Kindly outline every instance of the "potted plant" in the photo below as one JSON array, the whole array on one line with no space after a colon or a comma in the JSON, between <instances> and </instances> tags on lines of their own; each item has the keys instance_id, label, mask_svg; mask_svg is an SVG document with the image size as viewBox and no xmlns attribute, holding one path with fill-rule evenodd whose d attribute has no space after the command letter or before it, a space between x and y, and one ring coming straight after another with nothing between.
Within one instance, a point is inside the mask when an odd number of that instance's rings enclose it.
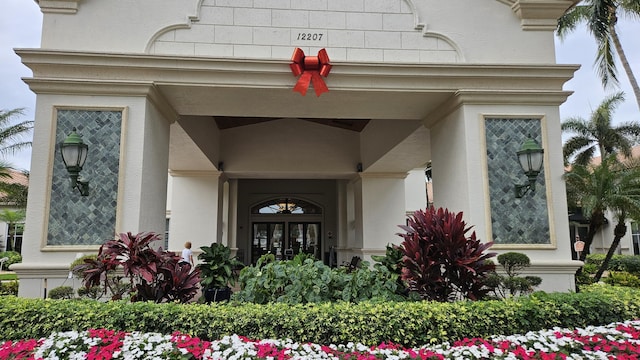
<instances>
[{"instance_id":1,"label":"potted plant","mask_svg":"<svg viewBox=\"0 0 640 360\"><path fill-rule=\"evenodd\" d=\"M207 303L214 301L221 301L230 299L231 294L231 290L230 286L234 286L237 279L237 274L234 270L244 265L235 257L231 257L231 252L228 246L218 243L212 243L211 246L204 246L199 248L203 251L197 256L201 262L196 266L201 270L201 279L202 291Z\"/></svg>"}]
</instances>

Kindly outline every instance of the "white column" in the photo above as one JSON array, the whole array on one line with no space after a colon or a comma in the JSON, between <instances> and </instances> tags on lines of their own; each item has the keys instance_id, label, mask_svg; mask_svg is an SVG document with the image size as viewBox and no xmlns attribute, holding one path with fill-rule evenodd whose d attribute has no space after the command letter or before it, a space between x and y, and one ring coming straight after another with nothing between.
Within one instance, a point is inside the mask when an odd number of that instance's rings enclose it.
<instances>
[{"instance_id":1,"label":"white column","mask_svg":"<svg viewBox=\"0 0 640 360\"><path fill-rule=\"evenodd\" d=\"M163 235L165 230L168 157L169 153L169 132L170 122L175 119L169 119L149 100L144 99L144 112L139 112L133 107L129 113L129 118L124 123L125 129L122 150L120 169L118 203L118 211L116 223L117 232L130 232L134 233L151 231Z\"/></svg>"},{"instance_id":2,"label":"white column","mask_svg":"<svg viewBox=\"0 0 640 360\"><path fill-rule=\"evenodd\" d=\"M359 184L361 199L361 205L356 204L356 214L361 213L356 217L361 219L362 254L364 260L371 261L371 255L385 254L386 245L390 243L399 243L402 239L396 234L401 230L397 227L405 222L405 181L406 173L381 173L373 174L361 173Z\"/></svg>"},{"instance_id":3,"label":"white column","mask_svg":"<svg viewBox=\"0 0 640 360\"><path fill-rule=\"evenodd\" d=\"M238 219L237 221L238 201L238 184L237 179L229 179L227 182L228 193L227 228L228 233L227 238L227 244L232 250L232 252L237 251L238 246L237 243L237 227ZM248 258L248 254L244 253L240 260L243 261Z\"/></svg>"},{"instance_id":4,"label":"white column","mask_svg":"<svg viewBox=\"0 0 640 360\"><path fill-rule=\"evenodd\" d=\"M426 187L425 168L418 168L408 172L405 182L405 192L406 212L410 214L417 210L425 209L427 205Z\"/></svg>"},{"instance_id":5,"label":"white column","mask_svg":"<svg viewBox=\"0 0 640 360\"><path fill-rule=\"evenodd\" d=\"M217 195L216 224L216 242L221 243L227 245L228 243L225 238L226 236L226 226L228 213L225 211L228 207L227 198L228 191L225 190L226 177L221 173L217 180Z\"/></svg>"},{"instance_id":6,"label":"white column","mask_svg":"<svg viewBox=\"0 0 640 360\"><path fill-rule=\"evenodd\" d=\"M220 194L220 172L214 171L201 172L191 171L172 171L173 185L169 248L174 251L182 250L185 241L191 241L194 253L202 246L210 246L212 242L217 242L219 238L219 205L222 201Z\"/></svg>"}]
</instances>

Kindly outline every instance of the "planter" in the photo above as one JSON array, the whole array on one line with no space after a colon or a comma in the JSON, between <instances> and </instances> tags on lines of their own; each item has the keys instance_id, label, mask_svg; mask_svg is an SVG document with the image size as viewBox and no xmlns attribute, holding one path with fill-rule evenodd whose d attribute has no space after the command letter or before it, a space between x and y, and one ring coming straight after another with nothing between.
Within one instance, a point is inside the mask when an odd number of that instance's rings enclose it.
<instances>
[{"instance_id":1,"label":"planter","mask_svg":"<svg viewBox=\"0 0 640 360\"><path fill-rule=\"evenodd\" d=\"M206 303L216 302L228 300L230 299L232 293L231 288L228 287L224 288L209 288L205 290L204 295Z\"/></svg>"}]
</instances>

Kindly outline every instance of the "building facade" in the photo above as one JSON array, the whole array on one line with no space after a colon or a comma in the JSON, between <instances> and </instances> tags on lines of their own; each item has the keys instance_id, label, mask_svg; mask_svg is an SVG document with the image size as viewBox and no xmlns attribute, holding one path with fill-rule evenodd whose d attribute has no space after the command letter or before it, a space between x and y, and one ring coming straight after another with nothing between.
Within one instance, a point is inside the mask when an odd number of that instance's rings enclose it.
<instances>
[{"instance_id":1,"label":"building facade","mask_svg":"<svg viewBox=\"0 0 640 360\"><path fill-rule=\"evenodd\" d=\"M525 251L532 260L531 273L544 277L542 288L548 291L573 289L573 275L579 263L571 260L560 134L559 106L571 93L562 89L578 66L555 64L554 31L557 18L575 2L562 0L141 0L135 1L39 0L44 17L41 48L15 50L34 75L25 80L37 96L36 117L23 263L13 267L21 279L20 296L40 297L67 277L69 264L77 254L93 252L116 233L151 231L163 234L170 217L169 250L180 250L184 241L192 241L194 250L217 241L228 244L248 264L268 250L284 258L298 251L309 252L328 263L381 254L388 243L399 242L397 225L405 222L407 213L426 207L424 168L431 163L436 206L460 212L482 240L495 242L495 251ZM90 150L81 176L89 180L89 196L82 196L71 188L58 146L75 127ZM527 181L515 155L524 141L533 137L544 149L544 169L537 179L536 190L516 199L513 185ZM309 72L319 59L319 74L299 74L290 66L297 47L305 53ZM292 91L302 76L313 78L312 85L299 84L301 92Z\"/></svg>"}]
</instances>

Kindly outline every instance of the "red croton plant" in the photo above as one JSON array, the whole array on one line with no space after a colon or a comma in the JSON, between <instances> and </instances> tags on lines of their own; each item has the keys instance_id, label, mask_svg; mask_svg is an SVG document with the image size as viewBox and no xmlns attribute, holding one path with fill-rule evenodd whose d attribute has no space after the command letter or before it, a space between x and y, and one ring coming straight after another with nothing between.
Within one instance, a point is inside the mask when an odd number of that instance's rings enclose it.
<instances>
[{"instance_id":1,"label":"red croton plant","mask_svg":"<svg viewBox=\"0 0 640 360\"><path fill-rule=\"evenodd\" d=\"M156 241L161 240L160 236L152 232L133 234L129 232L119 234L116 239L108 241L100 247L97 259L85 259L85 263L77 266L72 270L83 274L85 287L102 286L105 294L109 293L113 300L122 298L123 293L129 292L131 296L131 301L153 301L157 302L170 301L188 302L197 294L200 277L200 270L196 268L192 270L190 265L179 263L180 257L172 252L164 251L160 248L156 250L151 245ZM121 278L115 274L117 267L122 267L124 276L129 280L125 287L125 291L121 290L123 286Z\"/></svg>"},{"instance_id":2,"label":"red croton plant","mask_svg":"<svg viewBox=\"0 0 640 360\"><path fill-rule=\"evenodd\" d=\"M476 238L475 232L467 236L470 229L462 219L462 212L456 214L442 208L437 209L430 207L426 211L418 210L408 217L407 225L399 225L406 233L398 235L404 238L401 248L404 254L403 261L402 279L406 281L411 291L415 291L424 299L445 302L464 298L474 300L480 299L487 294L490 289L485 286L484 279L496 268L492 261L486 261L497 253L484 253L488 248L492 246L493 242L483 243Z\"/></svg>"}]
</instances>

